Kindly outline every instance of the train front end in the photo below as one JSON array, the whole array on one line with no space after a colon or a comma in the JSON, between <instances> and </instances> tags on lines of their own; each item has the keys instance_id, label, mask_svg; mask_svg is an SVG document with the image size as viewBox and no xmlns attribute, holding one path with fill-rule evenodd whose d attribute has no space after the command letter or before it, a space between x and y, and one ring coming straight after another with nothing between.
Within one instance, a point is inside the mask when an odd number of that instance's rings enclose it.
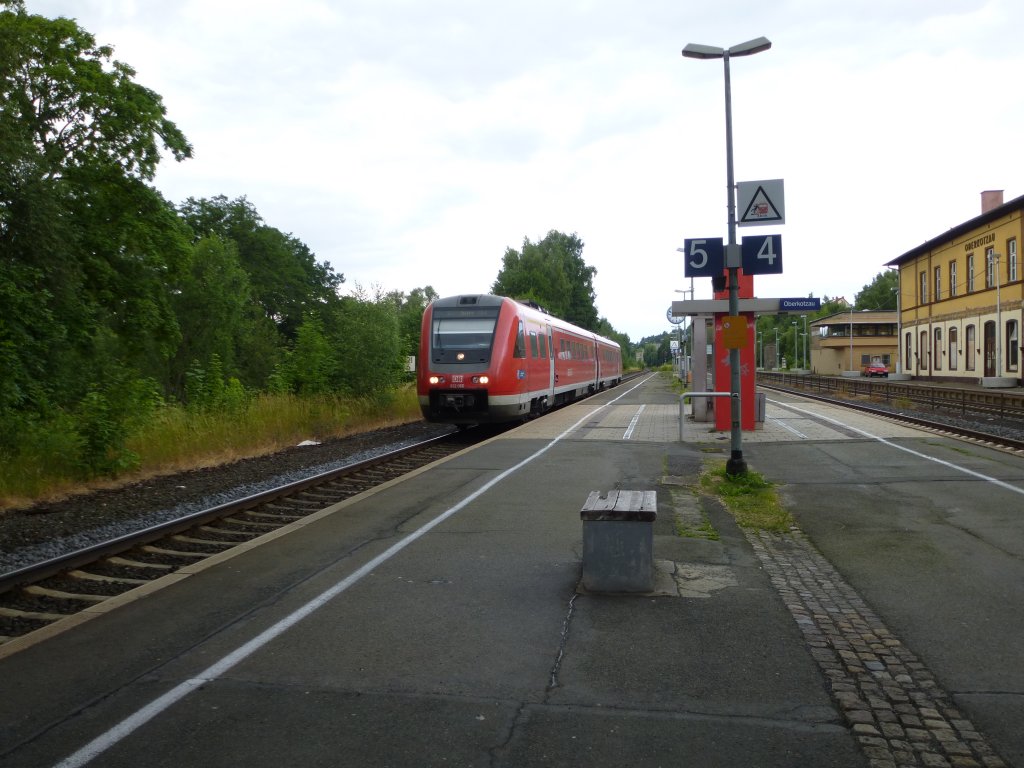
<instances>
[{"instance_id":1,"label":"train front end","mask_svg":"<svg viewBox=\"0 0 1024 768\"><path fill-rule=\"evenodd\" d=\"M518 403L515 393L517 382L507 382L502 362L507 355L509 325L514 323L514 304L506 299L488 295L463 295L436 300L425 310L421 331L420 350L417 368L417 389L419 402L424 418L429 421L463 425L507 421L516 417L509 414L510 399Z\"/></svg>"}]
</instances>

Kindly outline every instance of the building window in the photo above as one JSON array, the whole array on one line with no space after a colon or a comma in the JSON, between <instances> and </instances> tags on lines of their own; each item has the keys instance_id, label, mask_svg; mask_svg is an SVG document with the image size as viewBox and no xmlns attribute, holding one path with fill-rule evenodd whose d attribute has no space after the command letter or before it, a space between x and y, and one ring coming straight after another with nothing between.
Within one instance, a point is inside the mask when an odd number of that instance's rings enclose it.
<instances>
[{"instance_id":1,"label":"building window","mask_svg":"<svg viewBox=\"0 0 1024 768\"><path fill-rule=\"evenodd\" d=\"M934 270L934 295L933 300L938 302L941 298L941 266L936 266Z\"/></svg>"},{"instance_id":2,"label":"building window","mask_svg":"<svg viewBox=\"0 0 1024 768\"><path fill-rule=\"evenodd\" d=\"M904 352L904 369L908 371L912 370L912 334L908 331L905 335Z\"/></svg>"},{"instance_id":3,"label":"building window","mask_svg":"<svg viewBox=\"0 0 1024 768\"><path fill-rule=\"evenodd\" d=\"M933 349L934 368L937 370L942 370L942 328L934 328L933 335L934 340Z\"/></svg>"},{"instance_id":4,"label":"building window","mask_svg":"<svg viewBox=\"0 0 1024 768\"><path fill-rule=\"evenodd\" d=\"M927 331L921 331L920 334L919 351L920 355L919 364L920 368L927 371L930 367L928 361L928 355L930 347Z\"/></svg>"},{"instance_id":5,"label":"building window","mask_svg":"<svg viewBox=\"0 0 1024 768\"><path fill-rule=\"evenodd\" d=\"M1008 281L1013 282L1018 280L1017 239L1010 239L1007 243L1008 275Z\"/></svg>"},{"instance_id":6,"label":"building window","mask_svg":"<svg viewBox=\"0 0 1024 768\"><path fill-rule=\"evenodd\" d=\"M993 288L996 284L996 268L994 256L994 248L990 248L986 249L986 279L985 284L986 288Z\"/></svg>"},{"instance_id":7,"label":"building window","mask_svg":"<svg viewBox=\"0 0 1024 768\"><path fill-rule=\"evenodd\" d=\"M956 326L951 326L948 330L948 344L949 370L954 371L958 369L958 351L957 347L958 333Z\"/></svg>"},{"instance_id":8,"label":"building window","mask_svg":"<svg viewBox=\"0 0 1024 768\"><path fill-rule=\"evenodd\" d=\"M965 369L971 371L975 370L976 340L976 332L974 324L966 326L965 337Z\"/></svg>"},{"instance_id":9,"label":"building window","mask_svg":"<svg viewBox=\"0 0 1024 768\"><path fill-rule=\"evenodd\" d=\"M918 277L920 277L919 294L919 301L918 303L922 305L927 303L928 299L927 294L927 273L923 270Z\"/></svg>"},{"instance_id":10,"label":"building window","mask_svg":"<svg viewBox=\"0 0 1024 768\"><path fill-rule=\"evenodd\" d=\"M949 263L949 293L950 297L954 297L958 294L957 277L957 262L954 260Z\"/></svg>"},{"instance_id":11,"label":"building window","mask_svg":"<svg viewBox=\"0 0 1024 768\"><path fill-rule=\"evenodd\" d=\"M1019 329L1018 320L1009 320L1006 324L1006 337L1007 341L1006 358L1006 366L1008 370L1015 371L1018 369L1019 361Z\"/></svg>"},{"instance_id":12,"label":"building window","mask_svg":"<svg viewBox=\"0 0 1024 768\"><path fill-rule=\"evenodd\" d=\"M974 292L975 288L975 263L974 254L972 253L967 255L967 292L970 293Z\"/></svg>"}]
</instances>

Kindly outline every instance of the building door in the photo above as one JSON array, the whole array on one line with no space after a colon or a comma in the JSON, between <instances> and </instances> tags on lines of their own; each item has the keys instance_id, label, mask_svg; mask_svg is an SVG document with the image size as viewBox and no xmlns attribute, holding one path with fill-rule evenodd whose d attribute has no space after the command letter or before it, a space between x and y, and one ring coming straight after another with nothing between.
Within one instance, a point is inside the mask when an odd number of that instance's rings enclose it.
<instances>
[{"instance_id":1,"label":"building door","mask_svg":"<svg viewBox=\"0 0 1024 768\"><path fill-rule=\"evenodd\" d=\"M984 325L984 377L993 377L997 375L996 370L996 329L995 322L991 321L987 321Z\"/></svg>"}]
</instances>

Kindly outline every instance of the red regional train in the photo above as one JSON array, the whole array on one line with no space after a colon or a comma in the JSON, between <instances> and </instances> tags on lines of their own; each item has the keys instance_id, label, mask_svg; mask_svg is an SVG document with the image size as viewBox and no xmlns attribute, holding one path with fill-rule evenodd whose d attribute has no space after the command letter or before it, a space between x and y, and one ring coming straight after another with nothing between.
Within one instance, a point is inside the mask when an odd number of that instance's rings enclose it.
<instances>
[{"instance_id":1,"label":"red regional train","mask_svg":"<svg viewBox=\"0 0 1024 768\"><path fill-rule=\"evenodd\" d=\"M522 420L622 381L621 351L617 343L548 315L543 309L508 298L483 294L455 296L436 300L429 305L423 315L417 375L417 392L422 413L427 421L466 425Z\"/></svg>"}]
</instances>

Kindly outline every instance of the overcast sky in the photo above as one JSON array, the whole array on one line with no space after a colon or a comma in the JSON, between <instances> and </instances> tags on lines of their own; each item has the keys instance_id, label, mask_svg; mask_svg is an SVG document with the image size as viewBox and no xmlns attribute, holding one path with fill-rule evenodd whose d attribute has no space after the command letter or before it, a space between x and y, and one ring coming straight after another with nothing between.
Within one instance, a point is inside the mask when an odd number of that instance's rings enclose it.
<instances>
[{"instance_id":1,"label":"overcast sky","mask_svg":"<svg viewBox=\"0 0 1024 768\"><path fill-rule=\"evenodd\" d=\"M296 236L347 278L345 287L404 291L430 285L442 295L489 292L505 251L556 230L581 236L585 261L595 268L598 312L634 340L670 328L664 316L678 289L689 288L678 249L686 239L727 235L723 62L684 59L679 52L689 42L728 47L763 35L774 43L769 51L731 61L736 181L785 179L786 225L740 229L739 235L781 233L784 273L755 279L758 297L844 296L850 300L896 256L980 213L980 191L1004 188L1006 201L1024 193L1023 3L1018 0L741 0L520 0L514 3L443 0L26 0L28 12L74 18L138 72L135 80L161 94L171 118L193 143L195 157L181 164L165 160L154 183L174 204L190 197L246 196L269 225ZM711 297L710 279L696 279L696 298Z\"/></svg>"}]
</instances>

